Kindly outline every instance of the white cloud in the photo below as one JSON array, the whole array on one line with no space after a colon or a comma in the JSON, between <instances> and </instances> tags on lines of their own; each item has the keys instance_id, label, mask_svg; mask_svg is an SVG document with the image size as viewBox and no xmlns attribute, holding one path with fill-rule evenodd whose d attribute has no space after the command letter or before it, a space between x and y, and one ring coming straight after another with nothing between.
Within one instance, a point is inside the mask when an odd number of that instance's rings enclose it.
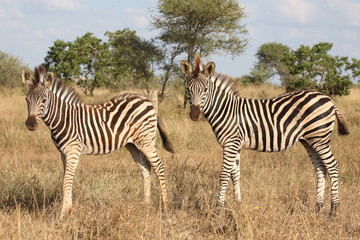
<instances>
[{"instance_id":1,"label":"white cloud","mask_svg":"<svg viewBox=\"0 0 360 240\"><path fill-rule=\"evenodd\" d=\"M76 12L85 10L85 6L84 6L78 2L76 2L72 0L32 0L35 2L41 3L45 6L46 10L53 11L59 11L72 12Z\"/></svg>"},{"instance_id":2,"label":"white cloud","mask_svg":"<svg viewBox=\"0 0 360 240\"><path fill-rule=\"evenodd\" d=\"M7 20L5 23L6 29L9 30L27 32L29 31L29 27L26 25L14 20Z\"/></svg>"},{"instance_id":3,"label":"white cloud","mask_svg":"<svg viewBox=\"0 0 360 240\"><path fill-rule=\"evenodd\" d=\"M125 11L129 18L134 24L135 26L139 27L143 27L147 26L148 22L149 22L146 16L147 12L148 11L144 8L126 8Z\"/></svg>"},{"instance_id":4,"label":"white cloud","mask_svg":"<svg viewBox=\"0 0 360 240\"><path fill-rule=\"evenodd\" d=\"M357 2L349 0L327 0L327 4L329 8L335 11L339 14L341 18L339 19L345 19L345 23L351 26L354 26L359 27L360 25L360 2Z\"/></svg>"},{"instance_id":5,"label":"white cloud","mask_svg":"<svg viewBox=\"0 0 360 240\"><path fill-rule=\"evenodd\" d=\"M48 30L49 33L56 36L61 36L62 32L62 31L57 28L52 27L51 26Z\"/></svg>"},{"instance_id":6,"label":"white cloud","mask_svg":"<svg viewBox=\"0 0 360 240\"><path fill-rule=\"evenodd\" d=\"M143 15L129 15L129 17L137 27L143 27L147 26L148 22L147 18Z\"/></svg>"},{"instance_id":7,"label":"white cloud","mask_svg":"<svg viewBox=\"0 0 360 240\"><path fill-rule=\"evenodd\" d=\"M45 36L45 34L43 30L36 30L36 32L35 33L38 38L44 38Z\"/></svg>"},{"instance_id":8,"label":"white cloud","mask_svg":"<svg viewBox=\"0 0 360 240\"><path fill-rule=\"evenodd\" d=\"M6 0L0 0L0 18L20 17L23 17L23 14L21 10L21 4L20 3L16 1Z\"/></svg>"},{"instance_id":9,"label":"white cloud","mask_svg":"<svg viewBox=\"0 0 360 240\"><path fill-rule=\"evenodd\" d=\"M275 6L284 17L290 20L294 20L299 23L304 24L309 23L315 13L315 8L314 3L311 3L305 0L277 0L279 1L275 1Z\"/></svg>"},{"instance_id":10,"label":"white cloud","mask_svg":"<svg viewBox=\"0 0 360 240\"><path fill-rule=\"evenodd\" d=\"M126 8L125 11L126 12L124 13L137 15L142 14L146 14L147 12L148 11L144 8Z\"/></svg>"},{"instance_id":11,"label":"white cloud","mask_svg":"<svg viewBox=\"0 0 360 240\"><path fill-rule=\"evenodd\" d=\"M1 8L0 9L0 18L2 18L6 16L6 15L5 11Z\"/></svg>"}]
</instances>

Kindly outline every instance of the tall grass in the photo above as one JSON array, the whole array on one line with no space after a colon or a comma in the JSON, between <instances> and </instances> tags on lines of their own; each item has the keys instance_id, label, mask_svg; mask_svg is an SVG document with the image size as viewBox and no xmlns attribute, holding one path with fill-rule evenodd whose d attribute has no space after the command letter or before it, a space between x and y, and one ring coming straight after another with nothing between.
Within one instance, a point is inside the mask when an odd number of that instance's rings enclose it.
<instances>
[{"instance_id":1,"label":"tall grass","mask_svg":"<svg viewBox=\"0 0 360 240\"><path fill-rule=\"evenodd\" d=\"M161 210L160 193L157 180L153 175L151 207L147 207L142 204L143 197L141 176L129 153L123 149L108 155L96 156L81 156L74 183L74 206L63 222L56 222L60 207L63 168L59 154L52 142L47 127L41 123L36 132L29 132L25 126L27 112L23 89L0 91L0 239L7 239L271 239L360 239L360 166L359 162L360 110L360 89L354 88L349 96L334 99L343 116L349 120L351 135L344 137L333 134L332 149L340 165L340 196L341 204L336 220L329 219L330 203L329 180L327 184L324 209L318 214L314 214L316 178L313 167L300 143L287 151L271 154L245 150L241 154L241 185L243 201L240 206L234 201L232 186L229 185L225 209L217 219L211 218L217 198L219 187L219 174L222 162L222 149L217 143L209 125L206 121L193 122L188 118L189 109L183 110L182 96L170 91L159 106L159 113L176 148L176 154L172 155L161 148L160 138L157 142L158 152L165 165L167 186L170 201L168 218ZM245 97L269 97L283 92L282 88L266 88L242 88L241 91ZM86 99L87 102L98 102L111 98L114 94L102 89L100 93L95 92L96 98Z\"/></svg>"}]
</instances>

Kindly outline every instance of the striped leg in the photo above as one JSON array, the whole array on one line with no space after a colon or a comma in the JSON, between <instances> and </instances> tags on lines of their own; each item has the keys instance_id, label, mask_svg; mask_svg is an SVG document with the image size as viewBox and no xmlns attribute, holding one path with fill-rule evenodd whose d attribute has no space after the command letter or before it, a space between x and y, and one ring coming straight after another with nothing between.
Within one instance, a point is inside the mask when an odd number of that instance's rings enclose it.
<instances>
[{"instance_id":1,"label":"striped leg","mask_svg":"<svg viewBox=\"0 0 360 240\"><path fill-rule=\"evenodd\" d=\"M329 141L330 143L329 139L327 139L320 142L320 141L312 143L311 146L317 153L330 178L331 184L331 207L330 216L335 218L336 214L336 210L339 205L338 179L338 164L334 157L330 148Z\"/></svg>"},{"instance_id":2,"label":"striped leg","mask_svg":"<svg viewBox=\"0 0 360 240\"><path fill-rule=\"evenodd\" d=\"M66 164L66 155L62 153L61 154L61 158L63 165L63 172L64 170L63 174L65 174Z\"/></svg>"},{"instance_id":3,"label":"striped leg","mask_svg":"<svg viewBox=\"0 0 360 240\"><path fill-rule=\"evenodd\" d=\"M317 186L316 190L317 196L315 210L317 212L319 212L323 206L325 189L326 177L326 169L324 165L319 157L317 153L305 140L301 140L300 142L302 143L306 150L314 166L317 177Z\"/></svg>"},{"instance_id":4,"label":"striped leg","mask_svg":"<svg viewBox=\"0 0 360 240\"><path fill-rule=\"evenodd\" d=\"M78 160L81 153L81 146L79 145L72 145L70 146L69 146L65 149L64 154L66 157L65 169L64 173L63 186L63 193L62 206L60 214L60 220L63 219L66 213L72 206L72 188L73 180L77 165L78 165Z\"/></svg>"},{"instance_id":5,"label":"striped leg","mask_svg":"<svg viewBox=\"0 0 360 240\"><path fill-rule=\"evenodd\" d=\"M222 169L220 175L220 189L218 197L218 201L216 206L215 215L218 215L224 204L226 193L226 191L231 174L232 173L238 152L238 148L234 146L225 146L223 149L223 164Z\"/></svg>"},{"instance_id":6,"label":"striped leg","mask_svg":"<svg viewBox=\"0 0 360 240\"><path fill-rule=\"evenodd\" d=\"M235 196L235 200L239 202L240 204L241 200L240 182L240 153L237 153L236 158L236 159L234 162L231 174L231 177L233 184Z\"/></svg>"},{"instance_id":7,"label":"striped leg","mask_svg":"<svg viewBox=\"0 0 360 240\"><path fill-rule=\"evenodd\" d=\"M137 164L139 168L143 178L144 184L144 201L145 205L150 203L151 185L151 175L150 177L151 169L151 165L150 163L141 152L137 149L135 145L131 144L127 144L126 147L132 156L134 160Z\"/></svg>"},{"instance_id":8,"label":"striped leg","mask_svg":"<svg viewBox=\"0 0 360 240\"><path fill-rule=\"evenodd\" d=\"M331 183L331 206L330 217L335 217L336 215L336 211L340 203L339 201L338 180L338 164L331 151L329 144L327 144L327 148L326 148L320 152L318 152L321 159L322 160L329 175Z\"/></svg>"},{"instance_id":9,"label":"striped leg","mask_svg":"<svg viewBox=\"0 0 360 240\"><path fill-rule=\"evenodd\" d=\"M162 194L162 196L164 207L165 212L167 213L167 204L168 204L166 187L165 184L164 167L162 162L159 158L156 152L156 150L154 146L148 146L144 147L138 147L138 148L144 155L150 163L158 179L160 187Z\"/></svg>"}]
</instances>

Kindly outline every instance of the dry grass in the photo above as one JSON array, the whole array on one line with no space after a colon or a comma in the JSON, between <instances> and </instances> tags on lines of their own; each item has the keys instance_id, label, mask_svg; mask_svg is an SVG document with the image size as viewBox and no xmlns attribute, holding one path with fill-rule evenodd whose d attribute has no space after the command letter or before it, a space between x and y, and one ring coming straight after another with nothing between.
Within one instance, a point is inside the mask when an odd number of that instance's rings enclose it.
<instances>
[{"instance_id":1,"label":"dry grass","mask_svg":"<svg viewBox=\"0 0 360 240\"><path fill-rule=\"evenodd\" d=\"M47 127L42 123L36 132L29 132L24 125L27 113L23 90L19 89L14 91L0 91L0 239L7 239L360 239L360 165L359 161L360 111L360 89L353 89L350 96L335 99L340 111L351 123L351 135L346 137L333 135L332 149L340 165L340 191L341 205L336 219L331 221L328 217L330 206L330 195L328 185L326 190L325 207L318 215L314 213L316 179L313 167L300 144L287 151L272 154L249 151L241 152L241 186L244 199L241 205L234 204L231 184L228 190L226 209L216 220L211 218L219 189L218 178L222 160L222 149L218 145L208 123L204 121L196 122L189 121L188 110L183 111L181 95L171 94L160 105L159 113L176 147L176 154L172 155L164 151L158 140L158 150L166 168L167 186L171 202L169 208L170 212L168 218L161 212L160 197L157 180L153 176L152 205L148 209L142 205L142 179L137 167L125 149L108 155L98 156L82 156L75 176L74 189L74 207L64 222L57 222L56 217L60 210L62 167L59 154L52 142ZM245 88L240 90L248 97L267 97L281 93L283 89L263 88ZM95 102L110 98L112 93L102 91L101 96L90 101Z\"/></svg>"}]
</instances>

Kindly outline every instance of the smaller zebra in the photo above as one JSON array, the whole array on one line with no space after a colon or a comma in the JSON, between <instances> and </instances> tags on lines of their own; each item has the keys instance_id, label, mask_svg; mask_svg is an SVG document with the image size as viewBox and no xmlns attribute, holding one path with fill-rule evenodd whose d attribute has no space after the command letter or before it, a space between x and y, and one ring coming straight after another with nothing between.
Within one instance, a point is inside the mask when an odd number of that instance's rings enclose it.
<instances>
[{"instance_id":1,"label":"smaller zebra","mask_svg":"<svg viewBox=\"0 0 360 240\"><path fill-rule=\"evenodd\" d=\"M306 150L314 166L317 177L317 188L316 213L323 207L325 187L325 176L329 175L331 183L331 207L330 216L335 216L339 204L338 181L338 164L330 148L330 140L336 117L340 136L349 134L347 123L330 97L318 92L310 90L293 92L267 99L251 99L243 98L236 88L234 79L227 75L215 72L215 63L210 62L205 65L201 63L199 54L196 59L195 69L185 60L181 61L181 68L187 79L187 88L190 99L190 118L195 121L200 119L202 113L210 124L218 142L223 147L223 164L220 176L220 188L216 213L217 215L224 203L227 186L230 178L233 182L236 201L241 201L240 186L240 151L246 149L267 152L276 152L285 150L293 146L296 142L300 142Z\"/></svg>"},{"instance_id":2,"label":"smaller zebra","mask_svg":"<svg viewBox=\"0 0 360 240\"><path fill-rule=\"evenodd\" d=\"M132 93L120 95L102 104L94 105L85 104L78 93L71 87L65 85L61 79L55 79L53 73L47 73L44 66L35 67L34 79L28 71L22 71L22 81L29 89L26 98L28 109L28 117L25 125L34 132L41 118L50 130L52 140L61 154L64 170L62 205L59 219L63 219L66 213L72 207L72 183L80 154L107 154L125 146L139 167L144 183L144 203L150 204L151 172L152 167L160 183L164 210L167 212L167 194L165 186L164 167L156 152L155 145L155 134L158 127L165 150L174 153L173 147L157 115L157 98L153 96L156 106L144 96Z\"/></svg>"}]
</instances>

